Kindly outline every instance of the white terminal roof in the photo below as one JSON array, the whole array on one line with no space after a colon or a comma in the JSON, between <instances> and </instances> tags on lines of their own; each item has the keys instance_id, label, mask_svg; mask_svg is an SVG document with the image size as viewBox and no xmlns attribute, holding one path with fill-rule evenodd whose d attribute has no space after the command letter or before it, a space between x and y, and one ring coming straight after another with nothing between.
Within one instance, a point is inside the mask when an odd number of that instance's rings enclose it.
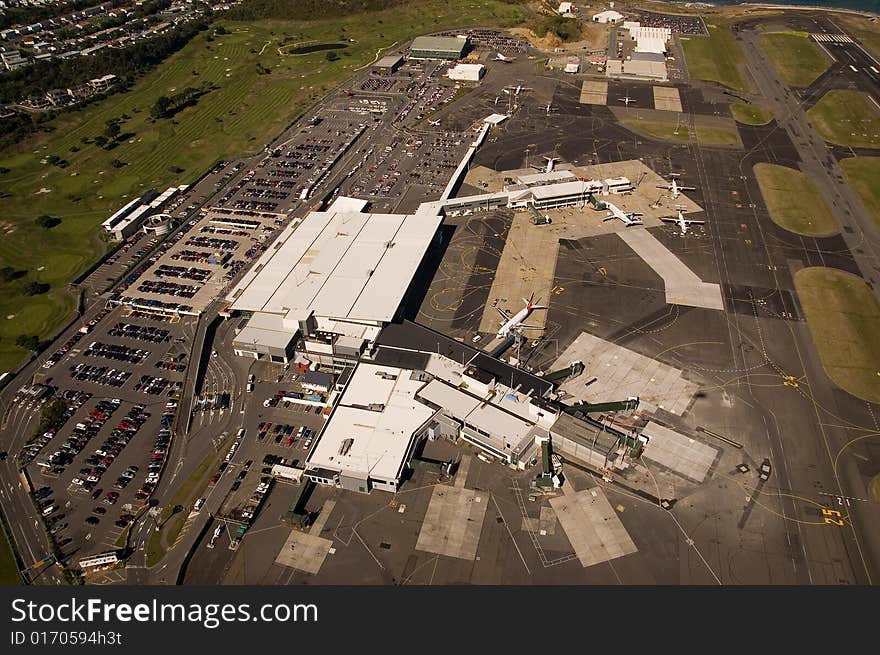
<instances>
[{"instance_id":1,"label":"white terminal roof","mask_svg":"<svg viewBox=\"0 0 880 655\"><path fill-rule=\"evenodd\" d=\"M240 310L278 314L292 320L303 320L312 312L319 316L341 319L387 322L393 318L416 270L442 221L441 216L376 214L326 211L310 213L300 224L288 226L232 292L233 308Z\"/></svg>"},{"instance_id":2,"label":"white terminal roof","mask_svg":"<svg viewBox=\"0 0 880 655\"><path fill-rule=\"evenodd\" d=\"M573 195L584 194L596 188L599 183L595 182L573 181L541 186L530 187L529 192L536 200L547 199L547 200L558 197L565 197Z\"/></svg>"},{"instance_id":3,"label":"white terminal roof","mask_svg":"<svg viewBox=\"0 0 880 655\"><path fill-rule=\"evenodd\" d=\"M572 180L576 179L575 174L568 170L553 170L555 171L523 175L517 177L517 181L521 184L530 185L537 185Z\"/></svg>"},{"instance_id":4,"label":"white terminal roof","mask_svg":"<svg viewBox=\"0 0 880 655\"><path fill-rule=\"evenodd\" d=\"M510 117L506 114L494 113L484 119L484 123L488 123L492 125L497 125L503 122Z\"/></svg>"},{"instance_id":5,"label":"white terminal roof","mask_svg":"<svg viewBox=\"0 0 880 655\"><path fill-rule=\"evenodd\" d=\"M433 416L434 411L416 399L416 394L426 383L415 378L413 371L367 363L359 363L307 463L308 467L324 468L361 477L393 479L398 476L410 447L414 433ZM383 405L381 411L366 409L367 405Z\"/></svg>"}]
</instances>

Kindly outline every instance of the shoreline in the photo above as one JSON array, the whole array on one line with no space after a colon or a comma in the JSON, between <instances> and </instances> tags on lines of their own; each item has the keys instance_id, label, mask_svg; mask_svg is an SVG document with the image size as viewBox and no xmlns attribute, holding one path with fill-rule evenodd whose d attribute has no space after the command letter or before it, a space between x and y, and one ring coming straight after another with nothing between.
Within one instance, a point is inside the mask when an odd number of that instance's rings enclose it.
<instances>
[{"instance_id":1,"label":"shoreline","mask_svg":"<svg viewBox=\"0 0 880 655\"><path fill-rule=\"evenodd\" d=\"M708 2L678 2L674 0L666 0L662 4L679 5L688 9L698 9L705 8L720 9L731 8L736 9L777 10L816 11L821 11L833 13L841 13L860 16L873 19L880 18L880 11L876 12L871 10L842 7L835 7L819 5L809 5L769 3L739 2L728 4L724 4Z\"/></svg>"}]
</instances>

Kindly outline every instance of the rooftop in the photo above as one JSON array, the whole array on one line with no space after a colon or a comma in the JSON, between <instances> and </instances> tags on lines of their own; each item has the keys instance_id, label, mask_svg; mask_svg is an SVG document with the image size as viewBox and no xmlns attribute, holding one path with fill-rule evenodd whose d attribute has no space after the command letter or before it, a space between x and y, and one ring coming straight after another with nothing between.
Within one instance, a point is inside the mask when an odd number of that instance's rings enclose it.
<instances>
[{"instance_id":1,"label":"rooftop","mask_svg":"<svg viewBox=\"0 0 880 655\"><path fill-rule=\"evenodd\" d=\"M354 372L344 393L332 415L307 463L310 468L323 468L351 475L393 479L398 476L410 447L414 433L434 414L433 410L416 399L416 394L425 384L418 374L409 370L361 362Z\"/></svg>"},{"instance_id":2,"label":"rooftop","mask_svg":"<svg viewBox=\"0 0 880 655\"><path fill-rule=\"evenodd\" d=\"M332 318L386 322L393 318L416 270L442 221L440 216L418 216L328 211L310 213L300 224L288 226L230 294L235 309L276 314L286 318L288 323L304 319L311 313Z\"/></svg>"}]
</instances>

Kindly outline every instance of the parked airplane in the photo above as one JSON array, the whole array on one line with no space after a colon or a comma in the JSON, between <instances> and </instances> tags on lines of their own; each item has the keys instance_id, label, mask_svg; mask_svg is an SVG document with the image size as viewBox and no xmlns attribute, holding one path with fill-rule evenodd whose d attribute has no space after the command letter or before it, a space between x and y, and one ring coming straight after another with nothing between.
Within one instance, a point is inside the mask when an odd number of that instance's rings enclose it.
<instances>
[{"instance_id":1,"label":"parked airplane","mask_svg":"<svg viewBox=\"0 0 880 655\"><path fill-rule=\"evenodd\" d=\"M522 91L531 90L531 87L523 87L520 83L516 87L510 86L503 88L506 93L514 92L514 95L518 95Z\"/></svg>"},{"instance_id":2,"label":"parked airplane","mask_svg":"<svg viewBox=\"0 0 880 655\"><path fill-rule=\"evenodd\" d=\"M507 63L513 62L515 59L515 57L510 57L503 54L499 52L499 53L496 54L496 58L494 58L498 61L501 61Z\"/></svg>"},{"instance_id":3,"label":"parked airplane","mask_svg":"<svg viewBox=\"0 0 880 655\"><path fill-rule=\"evenodd\" d=\"M612 203L606 203L607 209L611 212L607 216L603 218L603 221L613 220L616 219L621 221L628 227L642 224L641 220L637 217L643 216L641 213L631 212L625 212Z\"/></svg>"},{"instance_id":4,"label":"parked airplane","mask_svg":"<svg viewBox=\"0 0 880 655\"><path fill-rule=\"evenodd\" d=\"M701 220L686 219L683 214L682 208L678 207L678 217L661 217L660 220L669 223L674 223L678 225L680 229L680 234L683 236L688 232L688 225L705 224L705 221Z\"/></svg>"},{"instance_id":5,"label":"parked airplane","mask_svg":"<svg viewBox=\"0 0 880 655\"><path fill-rule=\"evenodd\" d=\"M546 157L542 157L547 163L544 170L545 173L551 173L554 169L555 162L561 158L555 157Z\"/></svg>"},{"instance_id":6,"label":"parked airplane","mask_svg":"<svg viewBox=\"0 0 880 655\"><path fill-rule=\"evenodd\" d=\"M632 98L627 95L628 96L622 97L624 98L619 98L619 101L623 102L627 107L630 104L635 104L636 100Z\"/></svg>"},{"instance_id":7,"label":"parked airplane","mask_svg":"<svg viewBox=\"0 0 880 655\"><path fill-rule=\"evenodd\" d=\"M519 332L526 329L544 329L540 326L530 326L523 323L531 314L535 310L545 310L550 308L534 303L534 293L532 293L529 299L523 299L527 305L516 314L512 316L502 309L497 307L495 308L505 321L497 333L497 338L505 338L513 332ZM541 302L539 297L537 302Z\"/></svg>"},{"instance_id":8,"label":"parked airplane","mask_svg":"<svg viewBox=\"0 0 880 655\"><path fill-rule=\"evenodd\" d=\"M434 126L438 126L440 125L440 121L439 119L433 120L429 119L428 122L430 125Z\"/></svg>"},{"instance_id":9,"label":"parked airplane","mask_svg":"<svg viewBox=\"0 0 880 655\"><path fill-rule=\"evenodd\" d=\"M545 108L546 113L549 115L550 112L553 111L557 111L557 108L551 106L551 102L550 104L549 101Z\"/></svg>"},{"instance_id":10,"label":"parked airplane","mask_svg":"<svg viewBox=\"0 0 880 655\"><path fill-rule=\"evenodd\" d=\"M657 185L657 188L671 190L673 199L677 199L682 191L693 191L697 189L694 187L684 186L678 185L677 181L679 174L674 173L670 175L671 183L667 185Z\"/></svg>"}]
</instances>

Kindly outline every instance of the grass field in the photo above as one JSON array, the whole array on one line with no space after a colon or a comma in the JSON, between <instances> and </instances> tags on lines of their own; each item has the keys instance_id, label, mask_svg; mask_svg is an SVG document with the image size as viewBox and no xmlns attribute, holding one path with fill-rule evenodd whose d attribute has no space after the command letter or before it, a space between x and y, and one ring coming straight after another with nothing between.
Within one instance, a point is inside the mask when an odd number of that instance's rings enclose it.
<instances>
[{"instance_id":1,"label":"grass field","mask_svg":"<svg viewBox=\"0 0 880 655\"><path fill-rule=\"evenodd\" d=\"M858 398L875 403L880 402L880 332L876 329L880 321L880 304L867 284L859 277L837 269L821 267L810 267L798 271L794 278L796 289L815 345L826 373L835 384Z\"/></svg>"},{"instance_id":2,"label":"grass field","mask_svg":"<svg viewBox=\"0 0 880 655\"><path fill-rule=\"evenodd\" d=\"M853 147L880 148L880 112L865 94L850 90L831 90L807 112L810 121L824 139L832 143Z\"/></svg>"},{"instance_id":3,"label":"grass field","mask_svg":"<svg viewBox=\"0 0 880 655\"><path fill-rule=\"evenodd\" d=\"M678 124L674 121L642 120L635 118L622 118L618 121L626 127L638 132L661 139L677 142L689 142L691 137L689 127L685 124ZM736 130L715 126L697 125L695 134L698 143L705 146L722 145L739 145L740 141Z\"/></svg>"},{"instance_id":4,"label":"grass field","mask_svg":"<svg viewBox=\"0 0 880 655\"><path fill-rule=\"evenodd\" d=\"M740 91L750 91L739 68L744 64L742 53L726 23L717 25L708 25L709 37L697 36L682 37L681 41L684 51L688 73L691 78L713 81Z\"/></svg>"},{"instance_id":5,"label":"grass field","mask_svg":"<svg viewBox=\"0 0 880 655\"><path fill-rule=\"evenodd\" d=\"M880 59L880 30L877 29L876 23L871 22L870 19L859 16L839 16L834 19L842 22L847 30L860 41L863 46L876 58Z\"/></svg>"},{"instance_id":6,"label":"grass field","mask_svg":"<svg viewBox=\"0 0 880 655\"><path fill-rule=\"evenodd\" d=\"M736 103L730 105L731 113L734 119L740 123L750 125L764 125L770 122L773 118L773 113L769 110L763 108L752 104Z\"/></svg>"},{"instance_id":7,"label":"grass field","mask_svg":"<svg viewBox=\"0 0 880 655\"><path fill-rule=\"evenodd\" d=\"M839 232L839 226L827 203L810 178L799 170L773 164L759 163L753 169L770 216L774 223L787 230L801 235L815 237L829 236Z\"/></svg>"},{"instance_id":8,"label":"grass field","mask_svg":"<svg viewBox=\"0 0 880 655\"><path fill-rule=\"evenodd\" d=\"M223 23L230 33L209 40L209 33L202 34L156 69L138 81L131 90L53 120L51 134L40 134L0 154L0 167L10 170L0 175L3 213L0 217L0 265L28 271L27 278L52 284L54 291L46 296L26 297L20 293L21 281L2 285L0 301L0 372L14 368L27 354L13 344L17 334L47 335L70 313L74 301L63 291L66 284L104 252L106 247L98 236L98 224L122 204L152 186L161 190L169 185L192 182L216 161L256 152L320 97L355 73L355 69L373 60L378 50L420 34L448 27L515 24L523 18L522 8L495 0L478 3L456 0L399 7L391 11L348 15L326 21L298 22ZM152 121L149 112L157 97L209 82L219 87L171 119ZM327 61L325 52L286 56L277 53L284 38L297 41L349 42L336 62ZM101 135L108 120L122 118L121 131L131 135L110 152L82 141ZM48 231L35 225L33 220L42 213L62 217L62 224ZM45 158L54 155L70 162L64 170L49 163ZM115 158L127 164L118 169L111 164ZM257 65L272 72L261 75Z\"/></svg>"},{"instance_id":9,"label":"grass field","mask_svg":"<svg viewBox=\"0 0 880 655\"><path fill-rule=\"evenodd\" d=\"M841 160L840 165L849 186L857 193L878 229L880 229L880 157L854 157Z\"/></svg>"},{"instance_id":10,"label":"grass field","mask_svg":"<svg viewBox=\"0 0 880 655\"><path fill-rule=\"evenodd\" d=\"M831 62L827 55L812 41L806 32L768 32L760 35L760 41L761 47L766 57L772 64L783 81L791 86L800 87L806 87L827 70Z\"/></svg>"}]
</instances>

